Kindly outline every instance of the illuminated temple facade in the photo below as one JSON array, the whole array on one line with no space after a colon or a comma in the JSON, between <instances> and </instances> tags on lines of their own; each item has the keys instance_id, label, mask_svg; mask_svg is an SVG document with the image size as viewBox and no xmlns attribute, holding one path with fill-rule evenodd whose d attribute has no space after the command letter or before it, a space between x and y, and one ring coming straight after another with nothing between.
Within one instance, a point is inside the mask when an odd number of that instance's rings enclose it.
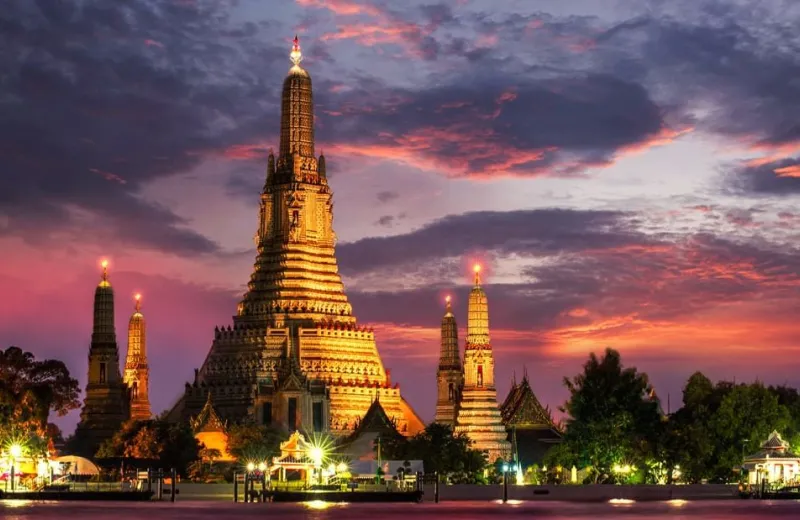
<instances>
[{"instance_id":1,"label":"illuminated temple facade","mask_svg":"<svg viewBox=\"0 0 800 520\"><path fill-rule=\"evenodd\" d=\"M103 261L101 281L95 289L93 311L93 329L88 359L88 368L86 392L80 417L72 444L73 451L89 457L94 456L100 445L115 434L127 419L145 420L151 418L148 395L148 368L145 349L146 335L138 294L134 313L129 322L128 357L123 378L120 368L120 360L115 329L114 291L109 279L108 264Z\"/></svg>"},{"instance_id":2,"label":"illuminated temple facade","mask_svg":"<svg viewBox=\"0 0 800 520\"><path fill-rule=\"evenodd\" d=\"M465 433L473 443L473 448L487 453L489 462L493 462L498 458L508 459L511 453L511 445L507 439L508 433L502 419L497 400L494 378L494 362L489 330L488 299L481 285L480 274L480 266L475 267L475 283L469 295L467 333L463 365L463 386L455 418L455 433Z\"/></svg>"},{"instance_id":3,"label":"illuminated temple facade","mask_svg":"<svg viewBox=\"0 0 800 520\"><path fill-rule=\"evenodd\" d=\"M358 325L339 274L335 253L336 235L333 229L333 200L323 155L315 156L313 93L310 75L300 64L302 58L296 38L291 54L292 65L282 87L279 155L269 152L265 184L261 193L256 236L257 255L246 293L238 305L232 326L216 327L210 351L169 417L186 421L198 415L212 394L214 409L222 421L233 424L247 421L280 427L287 430L328 431L340 435L351 434L376 398L402 434L411 435L425 426L402 397L398 385L393 385L377 351L373 330Z\"/></svg>"}]
</instances>

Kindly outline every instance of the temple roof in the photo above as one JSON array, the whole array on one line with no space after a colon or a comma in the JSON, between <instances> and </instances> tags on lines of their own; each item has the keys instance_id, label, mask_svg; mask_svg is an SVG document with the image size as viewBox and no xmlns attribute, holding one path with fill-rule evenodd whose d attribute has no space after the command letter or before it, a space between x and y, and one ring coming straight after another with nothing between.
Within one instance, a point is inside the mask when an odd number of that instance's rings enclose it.
<instances>
[{"instance_id":1,"label":"temple roof","mask_svg":"<svg viewBox=\"0 0 800 520\"><path fill-rule=\"evenodd\" d=\"M519 429L551 429L557 432L560 431L552 419L549 409L542 406L530 387L526 373L520 383L514 383L506 398L501 406L501 413L504 424L508 427L514 426Z\"/></svg>"},{"instance_id":2,"label":"temple roof","mask_svg":"<svg viewBox=\"0 0 800 520\"><path fill-rule=\"evenodd\" d=\"M394 421L387 415L383 407L380 403L379 399L375 399L350 436L348 436L348 440L352 440L365 433L387 433L391 435L401 436Z\"/></svg>"},{"instance_id":3,"label":"temple roof","mask_svg":"<svg viewBox=\"0 0 800 520\"><path fill-rule=\"evenodd\" d=\"M771 450L785 450L789 448L789 443L783 440L779 433L774 430L773 431L765 442L760 446L764 449Z\"/></svg>"},{"instance_id":4,"label":"temple roof","mask_svg":"<svg viewBox=\"0 0 800 520\"><path fill-rule=\"evenodd\" d=\"M210 393L209 391L207 400L203 408L196 418L190 420L190 424L195 434L202 432L226 432L226 425L218 416L213 406L211 391Z\"/></svg>"}]
</instances>

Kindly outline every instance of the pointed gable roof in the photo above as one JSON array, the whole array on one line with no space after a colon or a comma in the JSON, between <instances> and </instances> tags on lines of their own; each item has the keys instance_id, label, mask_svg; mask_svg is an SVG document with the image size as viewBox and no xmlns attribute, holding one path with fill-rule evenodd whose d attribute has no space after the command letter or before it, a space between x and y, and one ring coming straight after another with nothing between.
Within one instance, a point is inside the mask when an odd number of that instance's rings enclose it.
<instances>
[{"instance_id":1,"label":"pointed gable roof","mask_svg":"<svg viewBox=\"0 0 800 520\"><path fill-rule=\"evenodd\" d=\"M378 398L376 398L372 403L362 419L361 419L353 432L349 437L353 439L365 433L375 433L401 436L394 421L387 415Z\"/></svg>"},{"instance_id":2,"label":"pointed gable roof","mask_svg":"<svg viewBox=\"0 0 800 520\"><path fill-rule=\"evenodd\" d=\"M770 450L781 451L785 450L789 448L789 443L783 440L780 434L774 429L768 438L762 445L761 447L766 450Z\"/></svg>"},{"instance_id":3,"label":"pointed gable roof","mask_svg":"<svg viewBox=\"0 0 800 520\"><path fill-rule=\"evenodd\" d=\"M202 432L227 432L226 424L220 419L213 406L211 391L209 392L206 402L200 413L194 418L190 420L190 424L195 434Z\"/></svg>"},{"instance_id":4,"label":"pointed gable roof","mask_svg":"<svg viewBox=\"0 0 800 520\"><path fill-rule=\"evenodd\" d=\"M286 391L302 391L306 389L308 385L307 377L302 372L297 362L296 358L292 357L284 362L284 365L280 371L277 386L279 390Z\"/></svg>"},{"instance_id":5,"label":"pointed gable roof","mask_svg":"<svg viewBox=\"0 0 800 520\"><path fill-rule=\"evenodd\" d=\"M513 426L520 428L548 428L558 431L548 408L543 407L536 397L531 388L526 373L521 382L513 386L501 408L501 412L504 424L508 427Z\"/></svg>"}]
</instances>

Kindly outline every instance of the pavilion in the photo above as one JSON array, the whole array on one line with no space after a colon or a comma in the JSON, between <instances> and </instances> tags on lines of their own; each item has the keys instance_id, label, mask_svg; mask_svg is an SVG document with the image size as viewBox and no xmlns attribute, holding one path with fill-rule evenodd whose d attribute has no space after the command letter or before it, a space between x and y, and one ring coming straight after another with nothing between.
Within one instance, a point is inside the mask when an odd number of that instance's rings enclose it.
<instances>
[{"instance_id":1,"label":"pavilion","mask_svg":"<svg viewBox=\"0 0 800 520\"><path fill-rule=\"evenodd\" d=\"M764 481L771 483L781 483L786 484L795 483L800 480L800 456L789 452L789 443L783 440L777 431L773 431L768 438L761 446L759 451L744 458L742 468L748 471L748 484L757 485Z\"/></svg>"}]
</instances>

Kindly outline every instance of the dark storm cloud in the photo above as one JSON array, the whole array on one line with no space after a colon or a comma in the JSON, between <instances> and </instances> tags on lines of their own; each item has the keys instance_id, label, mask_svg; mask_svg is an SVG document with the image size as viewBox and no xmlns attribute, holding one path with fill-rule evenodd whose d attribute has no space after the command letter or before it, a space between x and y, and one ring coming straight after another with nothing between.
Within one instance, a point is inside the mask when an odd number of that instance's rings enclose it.
<instances>
[{"instance_id":1,"label":"dark storm cloud","mask_svg":"<svg viewBox=\"0 0 800 520\"><path fill-rule=\"evenodd\" d=\"M738 192L771 195L791 196L800 194L800 158L793 158L761 165L743 166L734 169L727 178L731 187Z\"/></svg>"},{"instance_id":2,"label":"dark storm cloud","mask_svg":"<svg viewBox=\"0 0 800 520\"><path fill-rule=\"evenodd\" d=\"M640 85L602 74L577 74L569 77L542 79L519 77L456 79L446 85L418 91L398 90L384 85L376 95L357 90L326 101L327 105L341 107L335 114L322 116L325 125L319 136L324 139L356 145L386 147L408 153L418 153L421 160L432 159L446 169L449 165L465 174L507 173L534 174L550 168L554 172L573 173L591 165L605 164L625 147L642 145L664 133L665 129L660 110Z\"/></svg>"},{"instance_id":3,"label":"dark storm cloud","mask_svg":"<svg viewBox=\"0 0 800 520\"><path fill-rule=\"evenodd\" d=\"M208 151L257 133L262 123L254 117L253 108L268 89L262 82L264 73L252 65L266 63L280 51L262 46L252 37L259 31L255 24L229 25L224 2L159 2L142 0L74 2L11 0L0 11L0 59L4 72L0 102L0 152L4 172L0 179L0 211L10 216L8 231L35 238L34 229L81 231L81 218L91 215L119 240L181 254L216 252L218 245L184 226L188 224L167 208L157 207L136 196L143 183L191 169Z\"/></svg>"},{"instance_id":4,"label":"dark storm cloud","mask_svg":"<svg viewBox=\"0 0 800 520\"><path fill-rule=\"evenodd\" d=\"M441 259L483 251L494 251L500 254L547 255L597 248L621 247L634 244L649 244L652 240L635 231L628 222L625 213L608 211L585 211L553 209L502 212L477 212L445 217L411 233L386 237L372 237L341 245L337 249L343 274L356 274L408 264L422 264L436 262Z\"/></svg>"},{"instance_id":5,"label":"dark storm cloud","mask_svg":"<svg viewBox=\"0 0 800 520\"><path fill-rule=\"evenodd\" d=\"M799 310L795 295L800 278L800 250L765 242L728 240L709 234L655 238L634 230L625 215L584 212L559 212L554 214L544 211L517 217L525 226L498 233L508 223L491 214L476 214L454 218L446 225L432 226L410 234L346 244L340 248L342 271L358 277L358 258L373 255L383 273L393 273L392 255L405 250L404 270L408 276L418 277L426 265L441 263L444 257L467 253L477 246L498 256L538 257L547 261L523 268L521 284L488 283L493 325L501 329L546 331L607 320L624 319L653 322L681 321L721 305L758 301L785 301L772 316L786 318ZM349 292L363 319L433 327L441 311L443 294L453 294L458 308L464 307L470 286L451 286L453 265L436 277L425 276L426 286L392 293ZM475 225L480 221L489 221L488 225ZM530 227L530 234L521 230Z\"/></svg>"},{"instance_id":6,"label":"dark storm cloud","mask_svg":"<svg viewBox=\"0 0 800 520\"><path fill-rule=\"evenodd\" d=\"M484 174L503 173L576 173L592 166L604 166L629 149L667 141L678 135L670 132L689 128L731 140L742 147L764 150L800 142L800 38L794 27L798 10L789 3L707 0L687 2L649 2L631 11L630 18L608 22L592 16L556 16L548 13L520 14L450 9L443 4L395 12L393 19L403 18L403 26L416 22L423 34L436 40L435 56L421 56L437 60L436 87L416 90L395 90L388 84L331 97L328 104L343 116L327 118L327 129L319 134L325 139L383 147L373 155L404 149L450 173ZM374 46L354 29L354 41ZM541 154L526 161L525 156L537 151ZM391 37L385 44L397 45Z\"/></svg>"}]
</instances>

